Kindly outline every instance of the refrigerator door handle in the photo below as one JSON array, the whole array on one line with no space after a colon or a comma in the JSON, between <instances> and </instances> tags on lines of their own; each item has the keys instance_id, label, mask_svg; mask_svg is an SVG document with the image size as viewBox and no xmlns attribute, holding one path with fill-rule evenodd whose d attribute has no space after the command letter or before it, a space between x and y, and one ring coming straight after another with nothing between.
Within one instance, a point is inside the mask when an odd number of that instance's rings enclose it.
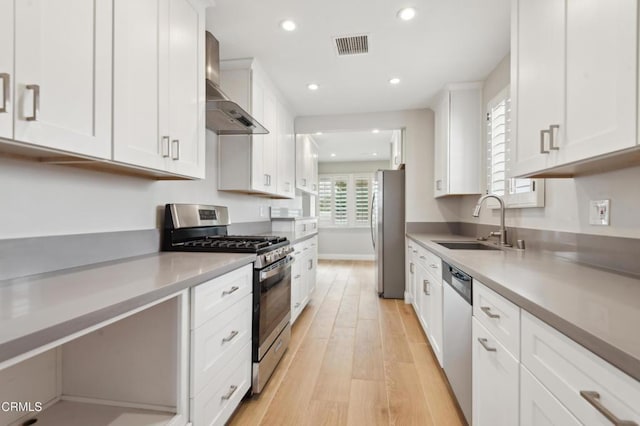
<instances>
[{"instance_id":1,"label":"refrigerator door handle","mask_svg":"<svg viewBox=\"0 0 640 426\"><path fill-rule=\"evenodd\" d=\"M372 197L370 213L370 227L372 244L374 249L375 249L376 245L374 237L374 231L373 216L376 193L374 193Z\"/></svg>"}]
</instances>

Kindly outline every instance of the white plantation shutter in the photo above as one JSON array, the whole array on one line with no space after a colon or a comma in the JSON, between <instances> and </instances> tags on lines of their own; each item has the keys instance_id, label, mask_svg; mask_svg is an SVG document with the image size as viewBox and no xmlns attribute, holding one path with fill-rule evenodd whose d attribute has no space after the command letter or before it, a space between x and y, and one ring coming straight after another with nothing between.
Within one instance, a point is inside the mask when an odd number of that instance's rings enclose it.
<instances>
[{"instance_id":1,"label":"white plantation shutter","mask_svg":"<svg viewBox=\"0 0 640 426\"><path fill-rule=\"evenodd\" d=\"M540 179L522 179L508 178L508 169L511 140L511 123L510 116L511 108L509 92L508 86L487 104L487 193L502 196L506 207L518 208L527 207L544 207L544 181ZM492 207L499 207L496 202Z\"/></svg>"},{"instance_id":2,"label":"white plantation shutter","mask_svg":"<svg viewBox=\"0 0 640 426\"><path fill-rule=\"evenodd\" d=\"M355 196L355 225L365 225L369 224L369 205L371 196L370 191L371 178L367 176L354 176Z\"/></svg>"},{"instance_id":3,"label":"white plantation shutter","mask_svg":"<svg viewBox=\"0 0 640 426\"><path fill-rule=\"evenodd\" d=\"M332 223L332 179L329 177L320 177L318 185L318 201L319 221L326 223Z\"/></svg>"},{"instance_id":4,"label":"white plantation shutter","mask_svg":"<svg viewBox=\"0 0 640 426\"><path fill-rule=\"evenodd\" d=\"M352 174L330 175L319 175L318 200L318 212L320 225L324 227L369 227L371 197L377 185L372 174Z\"/></svg>"},{"instance_id":5,"label":"white plantation shutter","mask_svg":"<svg viewBox=\"0 0 640 426\"><path fill-rule=\"evenodd\" d=\"M334 206L333 210L334 216L333 225L346 226L349 224L348 209L349 205L348 200L348 184L349 178L346 176L343 176L334 178L333 185L333 192Z\"/></svg>"}]
</instances>

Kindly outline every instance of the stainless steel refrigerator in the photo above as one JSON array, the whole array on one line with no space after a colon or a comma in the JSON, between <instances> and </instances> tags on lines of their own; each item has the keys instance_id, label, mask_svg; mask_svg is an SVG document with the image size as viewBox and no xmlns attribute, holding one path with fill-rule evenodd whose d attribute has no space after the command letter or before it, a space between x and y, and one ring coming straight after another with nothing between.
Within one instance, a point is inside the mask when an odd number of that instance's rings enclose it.
<instances>
[{"instance_id":1,"label":"stainless steel refrigerator","mask_svg":"<svg viewBox=\"0 0 640 426\"><path fill-rule=\"evenodd\" d=\"M384 298L394 298L399 299L404 298L405 282L405 170L378 170L376 174L377 185L371 199L371 236L375 254L377 287L379 295Z\"/></svg>"}]
</instances>

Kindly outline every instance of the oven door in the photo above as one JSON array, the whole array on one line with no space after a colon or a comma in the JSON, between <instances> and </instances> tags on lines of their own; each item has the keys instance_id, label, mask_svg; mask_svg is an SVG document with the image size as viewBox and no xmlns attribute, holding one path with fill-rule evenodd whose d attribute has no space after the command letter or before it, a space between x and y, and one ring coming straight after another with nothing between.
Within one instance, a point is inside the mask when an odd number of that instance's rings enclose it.
<instances>
[{"instance_id":1,"label":"oven door","mask_svg":"<svg viewBox=\"0 0 640 426\"><path fill-rule=\"evenodd\" d=\"M264 355L288 323L290 319L291 295L291 266L294 258L288 257L264 268L254 271L254 291L253 354L254 362L259 361Z\"/></svg>"}]
</instances>

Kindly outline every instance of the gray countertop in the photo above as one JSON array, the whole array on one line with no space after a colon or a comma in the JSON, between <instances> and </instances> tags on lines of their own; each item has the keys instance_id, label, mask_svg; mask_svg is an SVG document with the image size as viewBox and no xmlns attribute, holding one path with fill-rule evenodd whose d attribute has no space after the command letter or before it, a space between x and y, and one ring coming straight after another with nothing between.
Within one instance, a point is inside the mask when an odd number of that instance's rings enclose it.
<instances>
[{"instance_id":1,"label":"gray countertop","mask_svg":"<svg viewBox=\"0 0 640 426\"><path fill-rule=\"evenodd\" d=\"M185 289L224 274L254 261L256 254L198 253L163 252L154 254L89 266L0 282L0 363L27 352Z\"/></svg>"},{"instance_id":2,"label":"gray countertop","mask_svg":"<svg viewBox=\"0 0 640 426\"><path fill-rule=\"evenodd\" d=\"M507 250L495 251L451 250L439 245L435 241L470 240L474 238L448 235L408 233L407 236L448 263L459 268L517 305L539 318L636 379L640 380L640 286L640 280L568 261L544 252Z\"/></svg>"}]
</instances>

